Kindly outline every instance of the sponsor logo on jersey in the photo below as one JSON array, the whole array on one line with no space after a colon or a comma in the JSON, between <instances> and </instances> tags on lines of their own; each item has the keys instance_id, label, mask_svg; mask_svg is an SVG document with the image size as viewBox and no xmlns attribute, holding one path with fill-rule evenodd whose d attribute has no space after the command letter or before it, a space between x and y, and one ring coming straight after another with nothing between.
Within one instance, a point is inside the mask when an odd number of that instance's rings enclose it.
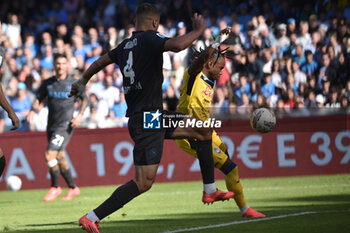
<instances>
[{"instance_id":1,"label":"sponsor logo on jersey","mask_svg":"<svg viewBox=\"0 0 350 233\"><path fill-rule=\"evenodd\" d=\"M68 99L69 97L70 92L56 91L50 91L49 90L48 95L50 98L59 99Z\"/></svg>"},{"instance_id":2,"label":"sponsor logo on jersey","mask_svg":"<svg viewBox=\"0 0 350 233\"><path fill-rule=\"evenodd\" d=\"M219 148L215 147L214 146L214 151L219 154L221 153L221 150Z\"/></svg>"},{"instance_id":3,"label":"sponsor logo on jersey","mask_svg":"<svg viewBox=\"0 0 350 233\"><path fill-rule=\"evenodd\" d=\"M206 86L206 90L202 91L203 94L211 98L212 98L213 93L210 87L208 86Z\"/></svg>"}]
</instances>

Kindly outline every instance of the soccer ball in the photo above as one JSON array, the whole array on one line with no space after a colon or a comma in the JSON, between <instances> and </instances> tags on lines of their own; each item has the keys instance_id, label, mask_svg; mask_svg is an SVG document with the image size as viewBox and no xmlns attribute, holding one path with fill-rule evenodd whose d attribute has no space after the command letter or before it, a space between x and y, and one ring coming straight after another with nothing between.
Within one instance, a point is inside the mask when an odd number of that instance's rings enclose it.
<instances>
[{"instance_id":1,"label":"soccer ball","mask_svg":"<svg viewBox=\"0 0 350 233\"><path fill-rule=\"evenodd\" d=\"M266 133L271 131L274 127L276 123L276 118L273 112L266 108L258 108L251 114L250 119L250 124L253 129L257 132L262 133Z\"/></svg>"},{"instance_id":2,"label":"soccer ball","mask_svg":"<svg viewBox=\"0 0 350 233\"><path fill-rule=\"evenodd\" d=\"M13 192L16 192L20 190L22 185L22 181L21 180L18 176L12 175L13 176L9 176L6 181L6 185L9 190Z\"/></svg>"}]
</instances>

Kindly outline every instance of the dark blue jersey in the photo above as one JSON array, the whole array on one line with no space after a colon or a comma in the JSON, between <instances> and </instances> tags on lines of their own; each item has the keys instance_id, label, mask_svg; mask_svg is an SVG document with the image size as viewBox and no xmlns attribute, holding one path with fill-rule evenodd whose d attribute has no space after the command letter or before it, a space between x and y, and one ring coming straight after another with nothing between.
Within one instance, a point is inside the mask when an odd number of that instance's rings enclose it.
<instances>
[{"instance_id":1,"label":"dark blue jersey","mask_svg":"<svg viewBox=\"0 0 350 233\"><path fill-rule=\"evenodd\" d=\"M63 129L61 130L67 129L73 117L75 97L68 97L70 93L72 83L76 80L69 76L66 79L59 81L54 77L44 80L39 89L37 96L38 99L41 103L46 97L49 112L48 116L48 120L47 129L50 130Z\"/></svg>"},{"instance_id":2,"label":"dark blue jersey","mask_svg":"<svg viewBox=\"0 0 350 233\"><path fill-rule=\"evenodd\" d=\"M114 49L108 53L111 60L119 66L123 74L123 86L128 107L126 115L129 117L135 113L144 111L145 110L151 110L162 109L162 89L163 75L162 71L163 61L164 44L167 38L156 32L151 30L149 31L142 31L134 32L130 38L126 39Z\"/></svg>"}]
</instances>

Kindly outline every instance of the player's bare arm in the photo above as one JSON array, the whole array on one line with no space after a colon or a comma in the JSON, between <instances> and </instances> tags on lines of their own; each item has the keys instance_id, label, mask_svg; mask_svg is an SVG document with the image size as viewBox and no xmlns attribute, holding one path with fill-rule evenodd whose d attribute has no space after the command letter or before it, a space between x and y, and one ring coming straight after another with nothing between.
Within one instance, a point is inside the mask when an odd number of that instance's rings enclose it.
<instances>
[{"instance_id":1,"label":"player's bare arm","mask_svg":"<svg viewBox=\"0 0 350 233\"><path fill-rule=\"evenodd\" d=\"M92 76L101 70L105 67L113 62L110 58L108 54L107 53L103 55L99 58L99 59L92 63L87 70L83 73L81 78L76 81L72 84L71 91L69 97L78 95L85 91L85 87L87 83L88 83Z\"/></svg>"},{"instance_id":2,"label":"player's bare arm","mask_svg":"<svg viewBox=\"0 0 350 233\"><path fill-rule=\"evenodd\" d=\"M199 15L195 13L192 19L193 26L193 30L187 34L182 36L177 37L170 39L165 42L164 47L165 51L169 51L178 52L190 46L194 40L196 40L203 32L205 28L205 22L201 15Z\"/></svg>"},{"instance_id":3,"label":"player's bare arm","mask_svg":"<svg viewBox=\"0 0 350 233\"><path fill-rule=\"evenodd\" d=\"M82 104L79 112L76 117L74 117L71 121L71 125L73 128L77 128L80 125L82 121L83 115L88 105L88 99L85 95L84 98L82 100Z\"/></svg>"},{"instance_id":4,"label":"player's bare arm","mask_svg":"<svg viewBox=\"0 0 350 233\"><path fill-rule=\"evenodd\" d=\"M10 129L13 130L19 128L20 123L18 118L11 106L8 102L3 92L2 86L0 83L0 104L3 109L8 113L8 115L12 122L13 127ZM5 49L1 47L0 48L0 70L1 68L4 60L5 54ZM1 33L1 20L0 22L0 35Z\"/></svg>"},{"instance_id":5,"label":"player's bare arm","mask_svg":"<svg viewBox=\"0 0 350 233\"><path fill-rule=\"evenodd\" d=\"M18 118L14 111L6 99L4 94L3 91L1 83L0 85L0 104L3 109L5 109L8 114L8 115L12 122L13 128L12 126L11 130L15 130L15 129L19 128L20 123Z\"/></svg>"}]
</instances>

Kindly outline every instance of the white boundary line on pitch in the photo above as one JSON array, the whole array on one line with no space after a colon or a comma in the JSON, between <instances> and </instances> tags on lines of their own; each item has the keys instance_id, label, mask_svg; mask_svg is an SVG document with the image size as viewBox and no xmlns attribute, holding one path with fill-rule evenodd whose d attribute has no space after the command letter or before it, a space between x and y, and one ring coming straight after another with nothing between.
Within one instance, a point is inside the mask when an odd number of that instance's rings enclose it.
<instances>
[{"instance_id":1,"label":"white boundary line on pitch","mask_svg":"<svg viewBox=\"0 0 350 233\"><path fill-rule=\"evenodd\" d=\"M244 187L244 191L249 192L247 191L268 190L266 191L275 190L282 190L299 188L300 189L317 189L321 188L340 187L346 187L344 188L350 187L350 182L349 184L345 183L341 183L343 184L333 185L326 184L322 185L310 185L290 186L284 186L280 187L276 186L253 187ZM175 193L176 194L187 194L198 193L198 191L193 190L191 191L181 191L157 192L159 191L148 192L142 195L162 195L171 193L171 194Z\"/></svg>"},{"instance_id":2,"label":"white boundary line on pitch","mask_svg":"<svg viewBox=\"0 0 350 233\"><path fill-rule=\"evenodd\" d=\"M349 210L335 211L308 211L296 213L282 215L269 217L263 218L248 219L248 220L235 221L226 223L211 225L188 228L187 228L172 230L161 232L164 233L174 233L192 231L209 229L214 228L224 227L226 226L242 224L247 223L256 222L267 221L277 219L292 217L297 216L314 214L325 213L347 212L350 212L350 208Z\"/></svg>"},{"instance_id":3,"label":"white boundary line on pitch","mask_svg":"<svg viewBox=\"0 0 350 233\"><path fill-rule=\"evenodd\" d=\"M350 184L342 183L343 184L331 185L327 184L321 185L311 185L291 186L285 186L281 187L275 186L255 187L246 187L245 186L244 191L248 192L250 191L268 190L282 190L299 188L300 189L316 189L320 188L341 187L346 187L344 188L350 187ZM152 191L144 193L142 196L158 195L162 196L170 193L171 194L195 194L200 192L198 191L193 190L191 191L167 191L169 192L163 191L161 192L152 190ZM81 199L100 199L103 197L78 197ZM109 197L107 193L104 197L105 198Z\"/></svg>"}]
</instances>

